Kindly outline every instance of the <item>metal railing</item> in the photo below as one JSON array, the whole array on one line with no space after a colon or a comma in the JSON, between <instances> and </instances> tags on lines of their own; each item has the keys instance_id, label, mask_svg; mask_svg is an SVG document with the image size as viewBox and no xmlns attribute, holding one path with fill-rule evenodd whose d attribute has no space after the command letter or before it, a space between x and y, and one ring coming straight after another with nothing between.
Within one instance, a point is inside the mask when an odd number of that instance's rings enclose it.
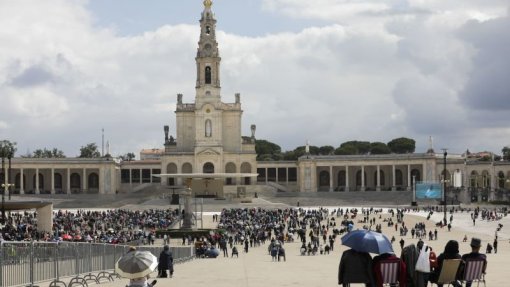
<instances>
[{"instance_id":1,"label":"metal railing","mask_svg":"<svg viewBox=\"0 0 510 287\"><path fill-rule=\"evenodd\" d=\"M64 286L64 287L77 285L86 286L90 283L98 283L108 281L113 281L115 276L114 270L115 262L128 251L129 245L119 245L88 243L55 242L2 242L0 246L0 287L9 286L36 286L33 284L51 280L50 287ZM190 247L171 247L175 265L194 258L194 250ZM150 251L157 257L164 248L151 246L137 246L138 250ZM67 284L62 280L66 277L70 280Z\"/></svg>"}]
</instances>

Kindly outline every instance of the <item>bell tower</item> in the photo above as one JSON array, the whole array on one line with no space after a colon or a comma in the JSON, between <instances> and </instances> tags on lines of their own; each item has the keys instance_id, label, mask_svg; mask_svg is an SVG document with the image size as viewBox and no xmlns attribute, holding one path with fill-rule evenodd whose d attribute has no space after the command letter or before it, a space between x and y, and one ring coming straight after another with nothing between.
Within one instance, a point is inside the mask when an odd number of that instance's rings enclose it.
<instances>
[{"instance_id":1,"label":"bell tower","mask_svg":"<svg viewBox=\"0 0 510 287\"><path fill-rule=\"evenodd\" d=\"M200 106L205 103L216 103L220 101L220 65L221 59L219 55L218 44L216 38L216 21L215 16L211 8L212 4L212 0L204 0L204 9L201 15L200 24L201 29L196 58L197 79L196 82L196 104Z\"/></svg>"}]
</instances>

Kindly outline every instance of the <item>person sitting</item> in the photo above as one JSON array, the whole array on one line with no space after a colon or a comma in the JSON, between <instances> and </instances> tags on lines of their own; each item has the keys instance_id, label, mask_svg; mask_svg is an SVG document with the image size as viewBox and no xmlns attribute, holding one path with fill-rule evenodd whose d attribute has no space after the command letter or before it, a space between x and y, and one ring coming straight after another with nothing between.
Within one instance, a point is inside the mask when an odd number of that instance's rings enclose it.
<instances>
[{"instance_id":1,"label":"person sitting","mask_svg":"<svg viewBox=\"0 0 510 287\"><path fill-rule=\"evenodd\" d=\"M437 258L437 267L430 275L430 281L436 284L439 277L442 269L443 261L447 259L461 259L461 255L459 253L459 243L455 240L449 240L445 246L444 252L440 254ZM459 282L456 281L451 283L455 287L461 286ZM438 287L442 287L444 284L438 284L437 283ZM462 266L463 265L459 266L459 270L462 270ZM459 280L461 276L457 276Z\"/></svg>"},{"instance_id":2,"label":"person sitting","mask_svg":"<svg viewBox=\"0 0 510 287\"><path fill-rule=\"evenodd\" d=\"M472 251L469 253L462 255L461 259L465 262L469 260L482 260L484 263L482 270L482 272L484 275L486 270L487 264L487 258L485 254L483 254L479 253L481 246L481 240L478 238L472 238L470 245ZM472 283L472 281L467 281L466 283L466 287L470 287Z\"/></svg>"},{"instance_id":3,"label":"person sitting","mask_svg":"<svg viewBox=\"0 0 510 287\"><path fill-rule=\"evenodd\" d=\"M398 278L398 282L399 287L407 287L406 276L407 272L405 263L393 253L384 253L373 258L373 269L375 284L375 286L379 287L383 287L383 276L381 268L382 261L388 260L392 260L399 261Z\"/></svg>"},{"instance_id":4,"label":"person sitting","mask_svg":"<svg viewBox=\"0 0 510 287\"><path fill-rule=\"evenodd\" d=\"M374 280L372 270L372 259L370 255L366 252L360 252L350 249L343 252L340 262L339 266L338 277L338 284L344 286L344 287L349 286L350 283L365 283L366 286L373 286Z\"/></svg>"}]
</instances>

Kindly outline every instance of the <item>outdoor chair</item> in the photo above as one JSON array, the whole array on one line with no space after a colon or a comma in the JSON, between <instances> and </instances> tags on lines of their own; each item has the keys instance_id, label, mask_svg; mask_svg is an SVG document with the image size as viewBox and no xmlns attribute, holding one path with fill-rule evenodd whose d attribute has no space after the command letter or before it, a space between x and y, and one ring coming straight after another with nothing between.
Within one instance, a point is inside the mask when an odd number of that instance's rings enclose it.
<instances>
[{"instance_id":1,"label":"outdoor chair","mask_svg":"<svg viewBox=\"0 0 510 287\"><path fill-rule=\"evenodd\" d=\"M439 277L436 284L445 284L449 286L450 285L454 282L456 281L459 268L460 264L462 260L460 259L445 259L443 262Z\"/></svg>"},{"instance_id":2,"label":"outdoor chair","mask_svg":"<svg viewBox=\"0 0 510 287\"><path fill-rule=\"evenodd\" d=\"M400 286L399 281L399 276L400 260L396 260L392 259L394 260L382 260L380 263L380 270L382 278L382 285L385 286Z\"/></svg>"},{"instance_id":3,"label":"outdoor chair","mask_svg":"<svg viewBox=\"0 0 510 287\"><path fill-rule=\"evenodd\" d=\"M482 281L485 287L486 286L485 279L485 271L484 269L485 265L485 261L483 260L471 260L467 259L465 264L464 273L462 278L462 282L466 283L469 282L477 282L477 286L479 286Z\"/></svg>"}]
</instances>

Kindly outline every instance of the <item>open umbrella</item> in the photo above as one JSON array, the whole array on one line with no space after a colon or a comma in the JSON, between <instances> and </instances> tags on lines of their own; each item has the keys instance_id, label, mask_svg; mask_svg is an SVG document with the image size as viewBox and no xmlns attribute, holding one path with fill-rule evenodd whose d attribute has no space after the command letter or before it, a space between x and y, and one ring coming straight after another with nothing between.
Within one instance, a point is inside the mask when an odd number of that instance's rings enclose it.
<instances>
[{"instance_id":1,"label":"open umbrella","mask_svg":"<svg viewBox=\"0 0 510 287\"><path fill-rule=\"evenodd\" d=\"M158 260L151 252L147 251L131 251L124 255L117 261L115 265L115 269L116 273L123 277L131 279L143 277L153 272L158 265Z\"/></svg>"},{"instance_id":2,"label":"open umbrella","mask_svg":"<svg viewBox=\"0 0 510 287\"><path fill-rule=\"evenodd\" d=\"M391 243L386 236L380 233L375 232L366 230L356 230L348 233L341 238L341 244L360 252L366 252L378 254L389 253L393 253L393 249Z\"/></svg>"}]
</instances>

